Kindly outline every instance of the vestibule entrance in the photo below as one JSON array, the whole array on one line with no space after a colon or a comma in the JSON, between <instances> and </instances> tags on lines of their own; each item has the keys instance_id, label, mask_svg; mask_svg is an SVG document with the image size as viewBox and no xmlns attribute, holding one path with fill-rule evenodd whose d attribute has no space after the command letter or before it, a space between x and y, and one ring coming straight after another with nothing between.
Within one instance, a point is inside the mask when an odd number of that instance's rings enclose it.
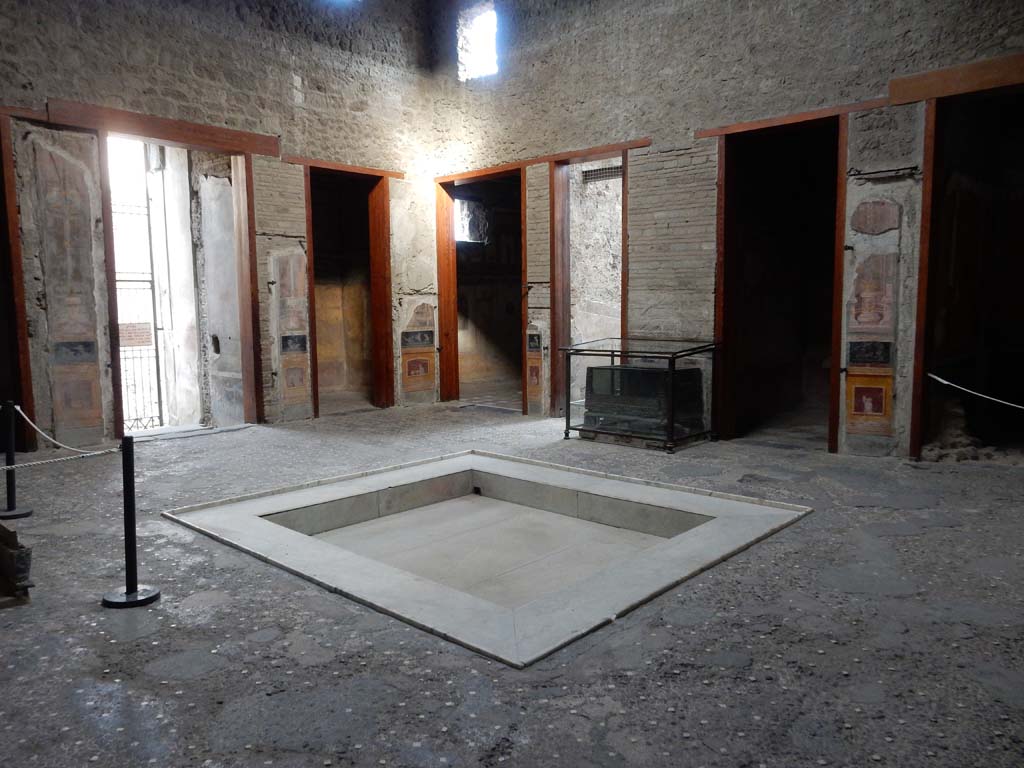
<instances>
[{"instance_id":1,"label":"vestibule entrance","mask_svg":"<svg viewBox=\"0 0 1024 768\"><path fill-rule=\"evenodd\" d=\"M836 241L839 118L829 118L725 136L719 213L723 220L716 333L722 345L716 372L716 423L721 438L739 437L761 429L779 430L825 448L831 422L833 368L839 364L833 353L834 272Z\"/></svg>"}]
</instances>

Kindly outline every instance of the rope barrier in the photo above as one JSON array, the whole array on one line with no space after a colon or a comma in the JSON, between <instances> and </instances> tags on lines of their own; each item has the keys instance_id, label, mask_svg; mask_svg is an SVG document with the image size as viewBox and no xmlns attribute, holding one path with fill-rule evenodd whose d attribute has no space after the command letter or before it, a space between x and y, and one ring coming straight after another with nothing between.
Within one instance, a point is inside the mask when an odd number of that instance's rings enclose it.
<instances>
[{"instance_id":1,"label":"rope barrier","mask_svg":"<svg viewBox=\"0 0 1024 768\"><path fill-rule=\"evenodd\" d=\"M83 453L78 455L66 456L34 461L15 465L5 466L0 466L0 470L5 471L13 471L31 467L70 461L97 456L116 453L120 452L120 447L107 449L98 451Z\"/></svg>"},{"instance_id":2,"label":"rope barrier","mask_svg":"<svg viewBox=\"0 0 1024 768\"><path fill-rule=\"evenodd\" d=\"M138 560L137 556L134 439L131 435L122 437L118 447L93 451L82 450L65 445L46 434L30 420L21 408L9 399L3 405L2 413L6 424L5 473L7 503L6 510L0 510L0 520L9 520L29 517L33 510L16 507L16 470L117 453L121 453L122 473L122 495L124 515L125 543L125 587L103 594L101 602L107 608L127 608L147 605L160 598L160 589L138 583ZM16 465L15 458L16 416L18 412L33 429L45 439L62 448L73 451L74 455L39 460Z\"/></svg>"},{"instance_id":3,"label":"rope barrier","mask_svg":"<svg viewBox=\"0 0 1024 768\"><path fill-rule=\"evenodd\" d=\"M932 373L927 373L929 377L943 384L963 391L978 397L992 401L1000 404L1019 409L1024 410L1024 405L1016 404L974 391L946 380Z\"/></svg>"},{"instance_id":4,"label":"rope barrier","mask_svg":"<svg viewBox=\"0 0 1024 768\"><path fill-rule=\"evenodd\" d=\"M24 412L19 405L14 405L14 410L41 436L48 441L61 448L83 454L89 454L89 451L72 447L62 443L51 437L41 430ZM22 466L27 466L23 464Z\"/></svg>"}]
</instances>

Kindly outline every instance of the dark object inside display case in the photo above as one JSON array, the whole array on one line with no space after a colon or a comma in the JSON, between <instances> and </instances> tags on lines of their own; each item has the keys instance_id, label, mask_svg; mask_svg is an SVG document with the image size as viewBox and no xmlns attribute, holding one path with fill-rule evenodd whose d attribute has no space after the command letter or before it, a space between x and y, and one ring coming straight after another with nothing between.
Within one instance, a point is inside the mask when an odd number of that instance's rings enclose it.
<instances>
[{"instance_id":1,"label":"dark object inside display case","mask_svg":"<svg viewBox=\"0 0 1024 768\"><path fill-rule=\"evenodd\" d=\"M565 355L565 438L573 431L588 439L609 438L619 442L632 442L673 451L680 443L711 435L707 416L705 386L716 346L713 342L636 338L608 338L576 344L561 350Z\"/></svg>"},{"instance_id":2,"label":"dark object inside display case","mask_svg":"<svg viewBox=\"0 0 1024 768\"><path fill-rule=\"evenodd\" d=\"M704 430L703 379L700 368L687 368L676 370L673 375L667 368L627 364L614 366L595 366L587 369L583 426L641 436L662 437L667 434L670 381L674 391L675 400L674 409L675 435L678 439Z\"/></svg>"}]
</instances>

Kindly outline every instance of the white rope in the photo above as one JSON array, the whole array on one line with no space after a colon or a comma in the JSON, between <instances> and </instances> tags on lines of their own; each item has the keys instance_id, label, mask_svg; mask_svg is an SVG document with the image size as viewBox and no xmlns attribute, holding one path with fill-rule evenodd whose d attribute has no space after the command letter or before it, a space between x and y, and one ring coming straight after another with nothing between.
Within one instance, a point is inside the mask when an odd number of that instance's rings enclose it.
<instances>
[{"instance_id":1,"label":"white rope","mask_svg":"<svg viewBox=\"0 0 1024 768\"><path fill-rule=\"evenodd\" d=\"M929 377L941 383L979 397L1007 406L1019 409L1024 410L1024 406L1006 401L968 389L964 387L948 381L932 373L927 373Z\"/></svg>"},{"instance_id":2,"label":"white rope","mask_svg":"<svg viewBox=\"0 0 1024 768\"><path fill-rule=\"evenodd\" d=\"M14 408L28 424L32 426L38 434L48 441L61 448L82 454L90 453L89 451L75 448L64 444L51 437L41 430L24 412L17 404Z\"/></svg>"},{"instance_id":3,"label":"white rope","mask_svg":"<svg viewBox=\"0 0 1024 768\"><path fill-rule=\"evenodd\" d=\"M0 471L14 471L37 466L62 462L115 453L119 452L121 448L112 448L99 451L82 453L77 455L66 456L29 462L8 466L0 466Z\"/></svg>"}]
</instances>

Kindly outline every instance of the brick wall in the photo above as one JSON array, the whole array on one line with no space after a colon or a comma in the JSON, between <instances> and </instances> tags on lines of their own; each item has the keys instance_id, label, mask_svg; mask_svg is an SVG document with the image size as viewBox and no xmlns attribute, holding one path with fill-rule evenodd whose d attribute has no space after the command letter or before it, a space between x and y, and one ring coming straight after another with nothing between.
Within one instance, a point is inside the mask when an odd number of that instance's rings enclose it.
<instances>
[{"instance_id":1,"label":"brick wall","mask_svg":"<svg viewBox=\"0 0 1024 768\"><path fill-rule=\"evenodd\" d=\"M716 243L717 144L714 140L705 140L688 147L656 151L641 150L630 153L628 178L629 284L629 334L677 338L710 339L713 335Z\"/></svg>"},{"instance_id":2,"label":"brick wall","mask_svg":"<svg viewBox=\"0 0 1024 768\"><path fill-rule=\"evenodd\" d=\"M541 164L526 167L526 205L527 228L526 238L527 280L529 287L527 321L539 330L545 350L542 383L542 398L541 412L547 414L550 398L550 210L549 165ZM535 406L531 403L531 414Z\"/></svg>"}]
</instances>

